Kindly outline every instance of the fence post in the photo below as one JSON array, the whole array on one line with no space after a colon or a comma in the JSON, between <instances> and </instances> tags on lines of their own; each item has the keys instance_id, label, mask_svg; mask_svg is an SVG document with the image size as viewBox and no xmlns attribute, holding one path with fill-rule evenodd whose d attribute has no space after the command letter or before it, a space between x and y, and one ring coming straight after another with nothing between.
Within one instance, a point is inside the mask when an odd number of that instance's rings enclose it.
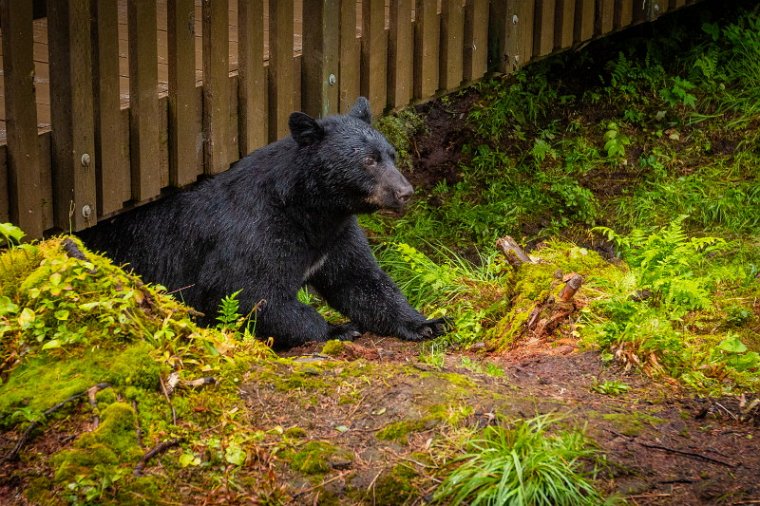
<instances>
[{"instance_id":1,"label":"fence post","mask_svg":"<svg viewBox=\"0 0 760 506\"><path fill-rule=\"evenodd\" d=\"M93 77L95 124L95 151L98 216L107 215L120 210L131 197L128 157L123 156L121 143L117 141L122 139L122 128L120 106L119 42L118 37L118 0L90 0L94 22L92 28L93 52Z\"/></svg>"},{"instance_id":2,"label":"fence post","mask_svg":"<svg viewBox=\"0 0 760 506\"><path fill-rule=\"evenodd\" d=\"M553 51L554 47L555 25L555 0L537 0L535 3L535 10L534 14L535 18L534 27L533 56L538 57L547 55ZM528 60L523 60L524 64Z\"/></svg>"},{"instance_id":3,"label":"fence post","mask_svg":"<svg viewBox=\"0 0 760 506\"><path fill-rule=\"evenodd\" d=\"M488 64L488 22L489 4L488 0L468 0L465 10L465 19L464 36L465 44L463 60L463 77L466 82L471 82L481 78L486 73Z\"/></svg>"},{"instance_id":4,"label":"fence post","mask_svg":"<svg viewBox=\"0 0 760 506\"><path fill-rule=\"evenodd\" d=\"M415 41L414 64L414 97L419 99L434 97L439 85L439 56L440 22L435 3L428 0L416 0L415 13Z\"/></svg>"},{"instance_id":5,"label":"fence post","mask_svg":"<svg viewBox=\"0 0 760 506\"><path fill-rule=\"evenodd\" d=\"M53 171L54 222L59 229L77 231L96 223L96 174L95 167L92 68L91 16L89 0L70 0L66 2L48 1L49 61L51 105Z\"/></svg>"},{"instance_id":6,"label":"fence post","mask_svg":"<svg viewBox=\"0 0 760 506\"><path fill-rule=\"evenodd\" d=\"M593 37L594 31L595 7L595 0L576 0L575 15L575 19L574 42L577 43L589 40Z\"/></svg>"},{"instance_id":7,"label":"fence post","mask_svg":"<svg viewBox=\"0 0 760 506\"><path fill-rule=\"evenodd\" d=\"M575 16L575 0L557 0L555 15L555 49L563 49L571 47L573 44Z\"/></svg>"},{"instance_id":8,"label":"fence post","mask_svg":"<svg viewBox=\"0 0 760 506\"><path fill-rule=\"evenodd\" d=\"M34 87L33 34L33 0L0 0L0 18L3 37L3 67L5 82L5 110L7 134L7 160L9 180L9 215L12 221L22 228L30 237L39 238L44 233L35 93Z\"/></svg>"},{"instance_id":9,"label":"fence post","mask_svg":"<svg viewBox=\"0 0 760 506\"><path fill-rule=\"evenodd\" d=\"M387 45L387 35L385 29L385 0L362 0L362 27L363 25L361 44L361 93L368 98L373 114L380 114L385 110L387 103L387 66L388 60Z\"/></svg>"},{"instance_id":10,"label":"fence post","mask_svg":"<svg viewBox=\"0 0 760 506\"><path fill-rule=\"evenodd\" d=\"M338 84L339 70L338 65L340 32L334 28L339 24L340 16L340 0L303 0L303 58L302 107L303 111L315 117L322 117L339 112L339 88Z\"/></svg>"},{"instance_id":11,"label":"fence post","mask_svg":"<svg viewBox=\"0 0 760 506\"><path fill-rule=\"evenodd\" d=\"M356 0L341 0L340 11L340 40L339 77L340 113L346 113L352 107L360 92L360 49L357 36Z\"/></svg>"},{"instance_id":12,"label":"fence post","mask_svg":"<svg viewBox=\"0 0 760 506\"><path fill-rule=\"evenodd\" d=\"M269 2L269 50L270 54L268 86L269 92L269 137L271 142L289 134L288 121L289 116L293 110L294 76L293 40L294 36L294 9L293 0L279 0Z\"/></svg>"},{"instance_id":13,"label":"fence post","mask_svg":"<svg viewBox=\"0 0 760 506\"><path fill-rule=\"evenodd\" d=\"M266 74L263 57L264 49L264 23L263 0L239 0L238 11L239 65L239 79L238 84L240 157L244 156L255 149L268 143L268 108Z\"/></svg>"},{"instance_id":14,"label":"fence post","mask_svg":"<svg viewBox=\"0 0 760 506\"><path fill-rule=\"evenodd\" d=\"M451 90L457 88L463 80L464 32L464 12L462 0L442 0L441 9L442 20L441 24L440 61L440 82L439 89L444 90Z\"/></svg>"},{"instance_id":15,"label":"fence post","mask_svg":"<svg viewBox=\"0 0 760 506\"><path fill-rule=\"evenodd\" d=\"M143 202L160 194L159 151L159 131L160 125L157 89L158 78L157 73L157 15L155 2L146 0L128 0L129 62L129 75L130 102L129 115L132 198Z\"/></svg>"},{"instance_id":16,"label":"fence post","mask_svg":"<svg viewBox=\"0 0 760 506\"><path fill-rule=\"evenodd\" d=\"M203 45L203 117L205 174L220 173L228 168L229 164L228 146L229 142L230 107L229 60L229 16L227 0L203 0L202 7Z\"/></svg>"},{"instance_id":17,"label":"fence post","mask_svg":"<svg viewBox=\"0 0 760 506\"><path fill-rule=\"evenodd\" d=\"M412 8L412 0L392 1L390 6L388 59L389 63L388 74L388 102L391 107L396 108L401 107L410 103L412 96L413 62L413 33L411 17Z\"/></svg>"},{"instance_id":18,"label":"fence post","mask_svg":"<svg viewBox=\"0 0 760 506\"><path fill-rule=\"evenodd\" d=\"M195 8L193 0L168 0L167 5L168 81L169 181L172 186L184 186L196 180L196 168L200 147L198 142L197 107L195 64Z\"/></svg>"}]
</instances>

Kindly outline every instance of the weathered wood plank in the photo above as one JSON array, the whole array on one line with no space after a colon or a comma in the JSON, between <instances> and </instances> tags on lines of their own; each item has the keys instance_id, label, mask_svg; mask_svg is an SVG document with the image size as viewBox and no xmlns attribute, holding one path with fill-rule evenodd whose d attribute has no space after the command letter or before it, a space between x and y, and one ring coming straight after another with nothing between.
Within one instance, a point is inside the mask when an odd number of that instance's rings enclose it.
<instances>
[{"instance_id":1,"label":"weathered wood plank","mask_svg":"<svg viewBox=\"0 0 760 506\"><path fill-rule=\"evenodd\" d=\"M463 79L464 31L464 12L462 0L442 0L441 9L440 78L439 89L444 90L451 90L459 87Z\"/></svg>"},{"instance_id":2,"label":"weathered wood plank","mask_svg":"<svg viewBox=\"0 0 760 506\"><path fill-rule=\"evenodd\" d=\"M34 73L33 48L33 0L0 0L0 17L2 33L3 65L5 84L5 114L8 143L5 164L7 171L1 171L0 194L4 203L0 208L0 215L8 216L32 238L41 238L44 231L42 215L42 202L37 131L36 99L33 79Z\"/></svg>"},{"instance_id":3,"label":"weathered wood plank","mask_svg":"<svg viewBox=\"0 0 760 506\"><path fill-rule=\"evenodd\" d=\"M279 0L269 4L269 43L270 53L268 86L269 90L269 140L273 141L286 136L289 132L288 125L288 117L294 109L294 91L293 32L293 23L294 11L293 0Z\"/></svg>"},{"instance_id":4,"label":"weathered wood plank","mask_svg":"<svg viewBox=\"0 0 760 506\"><path fill-rule=\"evenodd\" d=\"M428 0L416 0L415 15L415 43L414 66L414 97L420 99L433 97L437 91L439 83L439 58L440 24L439 16L436 9L436 3Z\"/></svg>"},{"instance_id":5,"label":"weathered wood plank","mask_svg":"<svg viewBox=\"0 0 760 506\"><path fill-rule=\"evenodd\" d=\"M338 61L340 46L340 33L335 28L340 18L340 0L303 0L304 13L308 13L310 22L303 25L303 37L302 110L315 117L324 117L330 114L337 114L339 110L339 90L337 81L339 74Z\"/></svg>"},{"instance_id":6,"label":"weathered wood plank","mask_svg":"<svg viewBox=\"0 0 760 506\"><path fill-rule=\"evenodd\" d=\"M385 29L385 0L362 0L362 7L361 69L361 92L369 101L373 114L380 114L385 110L387 103L387 91L388 35Z\"/></svg>"},{"instance_id":7,"label":"weathered wood plank","mask_svg":"<svg viewBox=\"0 0 760 506\"><path fill-rule=\"evenodd\" d=\"M555 19L555 49L564 49L573 46L575 15L575 0L556 0Z\"/></svg>"},{"instance_id":8,"label":"weathered wood plank","mask_svg":"<svg viewBox=\"0 0 760 506\"><path fill-rule=\"evenodd\" d=\"M413 88L413 29L411 17L412 7L412 0L397 0L390 3L389 38L388 104L394 108L403 107L411 102Z\"/></svg>"},{"instance_id":9,"label":"weathered wood plank","mask_svg":"<svg viewBox=\"0 0 760 506\"><path fill-rule=\"evenodd\" d=\"M554 48L555 22L555 0L536 0L535 4L534 21L533 56L539 57L544 56L552 52Z\"/></svg>"},{"instance_id":10,"label":"weathered wood plank","mask_svg":"<svg viewBox=\"0 0 760 506\"><path fill-rule=\"evenodd\" d=\"M603 35L608 33L613 30L614 26L615 6L615 0L597 0L596 8L597 8L595 33L598 35Z\"/></svg>"},{"instance_id":11,"label":"weathered wood plank","mask_svg":"<svg viewBox=\"0 0 760 506\"><path fill-rule=\"evenodd\" d=\"M534 25L535 3L518 0L506 0L505 36L505 59L504 64L508 73L530 61L533 56Z\"/></svg>"},{"instance_id":12,"label":"weathered wood plank","mask_svg":"<svg viewBox=\"0 0 760 506\"><path fill-rule=\"evenodd\" d=\"M10 199L8 179L7 152L7 144L0 144L0 222L4 223L10 221Z\"/></svg>"},{"instance_id":13,"label":"weathered wood plank","mask_svg":"<svg viewBox=\"0 0 760 506\"><path fill-rule=\"evenodd\" d=\"M238 99L240 104L239 127L240 153L241 157L254 150L267 144L268 138L267 120L268 116L266 70L263 59L264 45L264 23L263 0L239 0L238 11L239 63Z\"/></svg>"},{"instance_id":14,"label":"weathered wood plank","mask_svg":"<svg viewBox=\"0 0 760 506\"><path fill-rule=\"evenodd\" d=\"M669 5L669 10L674 10L685 6L686 4L686 0L670 0ZM666 4L667 4L667 0L661 0L661 3Z\"/></svg>"},{"instance_id":15,"label":"weathered wood plank","mask_svg":"<svg viewBox=\"0 0 760 506\"><path fill-rule=\"evenodd\" d=\"M128 0L127 8L128 14L129 83L130 97L129 118L132 198L138 202L152 199L160 193L159 140L160 121L157 88L158 81L157 70L157 38L153 35L156 31L157 18L155 2L147 0Z\"/></svg>"},{"instance_id":16,"label":"weathered wood plank","mask_svg":"<svg viewBox=\"0 0 760 506\"><path fill-rule=\"evenodd\" d=\"M574 43L584 42L591 39L594 34L595 10L595 0L576 0L575 13Z\"/></svg>"},{"instance_id":17,"label":"weathered wood plank","mask_svg":"<svg viewBox=\"0 0 760 506\"><path fill-rule=\"evenodd\" d=\"M167 7L168 98L169 157L168 168L170 185L179 187L187 185L195 181L198 173L199 144L198 139L201 134L201 126L195 122L197 114L195 75L195 6L193 0L168 0Z\"/></svg>"},{"instance_id":18,"label":"weathered wood plank","mask_svg":"<svg viewBox=\"0 0 760 506\"><path fill-rule=\"evenodd\" d=\"M43 228L48 231L55 227L53 203L54 202L52 160L52 133L48 131L39 135L38 139L40 170L41 193L43 201L42 211L43 221Z\"/></svg>"},{"instance_id":19,"label":"weathered wood plank","mask_svg":"<svg viewBox=\"0 0 760 506\"><path fill-rule=\"evenodd\" d=\"M463 79L468 82L478 80L486 73L488 64L488 14L489 4L488 0L468 0L465 9Z\"/></svg>"},{"instance_id":20,"label":"weathered wood plank","mask_svg":"<svg viewBox=\"0 0 760 506\"><path fill-rule=\"evenodd\" d=\"M230 107L229 62L229 8L227 0L203 0L202 6L203 30L203 98L204 164L204 171L208 174L215 174L226 170L230 163L230 154L228 150L230 135L229 127Z\"/></svg>"},{"instance_id":21,"label":"weathered wood plank","mask_svg":"<svg viewBox=\"0 0 760 506\"><path fill-rule=\"evenodd\" d=\"M110 214L121 209L124 203L131 198L129 159L124 157L119 144L114 140L120 138L120 114L118 12L117 0L91 0L91 7L95 21L92 26L94 102L95 118L95 152L98 216Z\"/></svg>"},{"instance_id":22,"label":"weathered wood plank","mask_svg":"<svg viewBox=\"0 0 760 506\"><path fill-rule=\"evenodd\" d=\"M341 0L340 32L340 72L339 76L340 112L344 113L348 112L360 94L360 45L357 35L357 7L356 0Z\"/></svg>"},{"instance_id":23,"label":"weathered wood plank","mask_svg":"<svg viewBox=\"0 0 760 506\"><path fill-rule=\"evenodd\" d=\"M616 30L624 28L632 24L633 20L633 3L637 0L615 0L615 19L614 26Z\"/></svg>"},{"instance_id":24,"label":"weathered wood plank","mask_svg":"<svg viewBox=\"0 0 760 506\"><path fill-rule=\"evenodd\" d=\"M96 181L92 71L91 12L90 0L70 0L66 2L48 2L48 20L50 75L51 104L53 167L55 178L53 185L55 225L62 230L80 230L96 223Z\"/></svg>"}]
</instances>

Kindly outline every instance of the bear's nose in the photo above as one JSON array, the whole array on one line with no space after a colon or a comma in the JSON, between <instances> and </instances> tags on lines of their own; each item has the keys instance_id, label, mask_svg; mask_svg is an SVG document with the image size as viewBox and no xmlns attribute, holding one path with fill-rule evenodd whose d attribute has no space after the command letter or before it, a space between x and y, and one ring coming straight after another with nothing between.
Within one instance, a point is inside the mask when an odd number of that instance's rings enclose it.
<instances>
[{"instance_id":1,"label":"bear's nose","mask_svg":"<svg viewBox=\"0 0 760 506\"><path fill-rule=\"evenodd\" d=\"M407 203L410 199L414 192L412 185L406 185L404 188L398 189L394 192L396 199L403 205Z\"/></svg>"}]
</instances>

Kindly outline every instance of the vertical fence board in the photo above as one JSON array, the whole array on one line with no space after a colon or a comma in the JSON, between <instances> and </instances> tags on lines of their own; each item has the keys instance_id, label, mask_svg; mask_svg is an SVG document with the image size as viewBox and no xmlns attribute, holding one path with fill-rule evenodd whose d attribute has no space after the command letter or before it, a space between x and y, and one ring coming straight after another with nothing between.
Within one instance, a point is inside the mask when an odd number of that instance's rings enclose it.
<instances>
[{"instance_id":1,"label":"vertical fence board","mask_svg":"<svg viewBox=\"0 0 760 506\"><path fill-rule=\"evenodd\" d=\"M535 5L533 55L537 57L546 55L552 52L554 48L555 22L555 0L536 0Z\"/></svg>"},{"instance_id":2,"label":"vertical fence board","mask_svg":"<svg viewBox=\"0 0 760 506\"><path fill-rule=\"evenodd\" d=\"M55 225L54 216L54 208L53 204L54 200L53 183L52 158L52 132L48 131L38 136L38 147L39 151L41 192L43 203L42 209L43 227L46 230L53 229Z\"/></svg>"},{"instance_id":3,"label":"vertical fence board","mask_svg":"<svg viewBox=\"0 0 760 506\"><path fill-rule=\"evenodd\" d=\"M433 97L437 91L439 80L439 40L440 24L435 2L427 0L416 0L415 15L415 43L414 66L414 96L418 99L423 99Z\"/></svg>"},{"instance_id":4,"label":"vertical fence board","mask_svg":"<svg viewBox=\"0 0 760 506\"><path fill-rule=\"evenodd\" d=\"M118 0L91 0L91 6L95 22L92 27L93 53L93 77L95 120L95 152L98 216L110 214L121 209L124 203L131 198L129 167L129 160L121 155L120 144L114 141L120 138L120 98L119 77Z\"/></svg>"},{"instance_id":5,"label":"vertical fence board","mask_svg":"<svg viewBox=\"0 0 760 506\"><path fill-rule=\"evenodd\" d=\"M315 117L321 117L337 113L339 109L339 90L337 85L339 48L339 32L333 28L339 22L340 14L340 0L304 0L303 6L304 20L308 14L309 22L303 22L303 50L302 63L303 67L302 100L302 110Z\"/></svg>"},{"instance_id":6,"label":"vertical fence board","mask_svg":"<svg viewBox=\"0 0 760 506\"><path fill-rule=\"evenodd\" d=\"M608 33L613 30L614 22L615 0L598 0L596 5L597 9L595 33L598 35L603 35Z\"/></svg>"},{"instance_id":7,"label":"vertical fence board","mask_svg":"<svg viewBox=\"0 0 760 506\"><path fill-rule=\"evenodd\" d=\"M202 6L203 38L203 111L204 151L204 171L208 174L216 174L227 169L230 162L228 144L231 136L229 129L230 104L229 67L229 13L227 0L203 0Z\"/></svg>"},{"instance_id":8,"label":"vertical fence board","mask_svg":"<svg viewBox=\"0 0 760 506\"><path fill-rule=\"evenodd\" d=\"M37 132L37 119L34 84L33 37L33 5L31 0L0 0L0 17L2 33L3 65L5 84L5 115L7 134L7 166L9 179L2 181L6 193L0 193L3 197L8 196L6 184L11 188L8 209L11 219L31 237L40 238L44 230L42 216L42 202Z\"/></svg>"},{"instance_id":9,"label":"vertical fence board","mask_svg":"<svg viewBox=\"0 0 760 506\"><path fill-rule=\"evenodd\" d=\"M535 12L535 3L521 0L506 0L506 7L505 34L505 63L507 71L511 71L529 62L533 56L533 45L534 36L533 29L534 25L533 21Z\"/></svg>"},{"instance_id":10,"label":"vertical fence board","mask_svg":"<svg viewBox=\"0 0 760 506\"><path fill-rule=\"evenodd\" d=\"M340 42L339 83L339 107L341 114L349 111L360 93L360 46L357 36L356 0L341 0L340 15Z\"/></svg>"},{"instance_id":11,"label":"vertical fence board","mask_svg":"<svg viewBox=\"0 0 760 506\"><path fill-rule=\"evenodd\" d=\"M575 0L556 0L555 19L555 49L564 49L572 46L574 35L575 11Z\"/></svg>"},{"instance_id":12,"label":"vertical fence board","mask_svg":"<svg viewBox=\"0 0 760 506\"><path fill-rule=\"evenodd\" d=\"M685 6L686 4L686 0L670 0L669 10L674 10ZM667 3L667 0L665 0L666 1L662 3Z\"/></svg>"},{"instance_id":13,"label":"vertical fence board","mask_svg":"<svg viewBox=\"0 0 760 506\"><path fill-rule=\"evenodd\" d=\"M168 165L169 185L182 186L192 183L196 179L199 154L197 150L197 138L200 132L199 125L194 121L196 116L195 87L195 8L193 0L168 0L167 6L168 80L168 124L169 134L168 141L169 161Z\"/></svg>"},{"instance_id":14,"label":"vertical fence board","mask_svg":"<svg viewBox=\"0 0 760 506\"><path fill-rule=\"evenodd\" d=\"M397 0L390 3L389 41L388 104L395 109L411 103L413 79L413 30L411 18L412 6L412 0Z\"/></svg>"},{"instance_id":15,"label":"vertical fence board","mask_svg":"<svg viewBox=\"0 0 760 506\"><path fill-rule=\"evenodd\" d=\"M361 70L361 92L369 101L373 114L379 114L383 112L387 104L387 70L388 56L387 49L388 43L385 28L385 0L363 0L362 5Z\"/></svg>"},{"instance_id":16,"label":"vertical fence board","mask_svg":"<svg viewBox=\"0 0 760 506\"><path fill-rule=\"evenodd\" d=\"M6 222L10 221L10 197L8 179L7 152L7 145L0 145L0 222Z\"/></svg>"},{"instance_id":17,"label":"vertical fence board","mask_svg":"<svg viewBox=\"0 0 760 506\"><path fill-rule=\"evenodd\" d=\"M155 2L144 0L128 0L128 25L130 112L129 117L132 196L136 201L145 201L160 194L159 148L159 131L160 123L157 90L157 15Z\"/></svg>"},{"instance_id":18,"label":"vertical fence board","mask_svg":"<svg viewBox=\"0 0 760 506\"><path fill-rule=\"evenodd\" d=\"M489 4L488 0L468 0L465 9L464 42L463 69L463 79L468 82L474 81L481 78L487 72L488 58L488 16Z\"/></svg>"},{"instance_id":19,"label":"vertical fence board","mask_svg":"<svg viewBox=\"0 0 760 506\"><path fill-rule=\"evenodd\" d=\"M288 135L288 117L293 110L294 96L294 69L293 48L294 30L293 26L294 10L293 0L277 0L269 3L270 24L269 29L269 48L270 52L268 85L269 91L269 140L273 141Z\"/></svg>"},{"instance_id":20,"label":"vertical fence board","mask_svg":"<svg viewBox=\"0 0 760 506\"><path fill-rule=\"evenodd\" d=\"M48 13L50 92L55 99L51 101L52 141L54 157L54 213L56 226L63 230L80 230L96 222L96 192L92 66L91 17L90 0L70 0L66 2L48 1Z\"/></svg>"},{"instance_id":21,"label":"vertical fence board","mask_svg":"<svg viewBox=\"0 0 760 506\"><path fill-rule=\"evenodd\" d=\"M462 0L442 0L441 17L440 70L440 90L451 90L457 88L463 80L463 64L464 46L463 42L464 32L464 13Z\"/></svg>"},{"instance_id":22,"label":"vertical fence board","mask_svg":"<svg viewBox=\"0 0 760 506\"><path fill-rule=\"evenodd\" d=\"M633 21L633 3L637 0L615 0L615 20L614 25L615 29L621 29L630 25Z\"/></svg>"},{"instance_id":23,"label":"vertical fence board","mask_svg":"<svg viewBox=\"0 0 760 506\"><path fill-rule=\"evenodd\" d=\"M263 56L264 50L264 23L263 0L239 0L238 11L239 63L238 98L240 107L239 124L240 153L241 157L267 143L268 137L267 119L268 115L267 100L266 70L264 66Z\"/></svg>"},{"instance_id":24,"label":"vertical fence board","mask_svg":"<svg viewBox=\"0 0 760 506\"><path fill-rule=\"evenodd\" d=\"M595 16L595 0L576 0L575 15L574 42L577 43L589 40L593 37Z\"/></svg>"}]
</instances>

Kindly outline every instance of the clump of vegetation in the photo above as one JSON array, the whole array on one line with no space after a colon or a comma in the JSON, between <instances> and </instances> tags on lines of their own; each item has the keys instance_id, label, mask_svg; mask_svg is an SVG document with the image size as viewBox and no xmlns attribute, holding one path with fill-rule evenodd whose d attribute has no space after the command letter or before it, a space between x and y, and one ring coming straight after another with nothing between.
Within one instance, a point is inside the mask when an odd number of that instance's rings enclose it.
<instances>
[{"instance_id":1,"label":"clump of vegetation","mask_svg":"<svg viewBox=\"0 0 760 506\"><path fill-rule=\"evenodd\" d=\"M464 454L452 462L453 470L436 490L434 499L437 503L454 505L465 504L567 505L594 505L602 502L601 496L590 481L594 474L585 470L595 457L595 451L589 447L583 435L576 431L548 432L553 421L545 415L526 420L519 420L508 426L489 426L469 442Z\"/></svg>"}]
</instances>

